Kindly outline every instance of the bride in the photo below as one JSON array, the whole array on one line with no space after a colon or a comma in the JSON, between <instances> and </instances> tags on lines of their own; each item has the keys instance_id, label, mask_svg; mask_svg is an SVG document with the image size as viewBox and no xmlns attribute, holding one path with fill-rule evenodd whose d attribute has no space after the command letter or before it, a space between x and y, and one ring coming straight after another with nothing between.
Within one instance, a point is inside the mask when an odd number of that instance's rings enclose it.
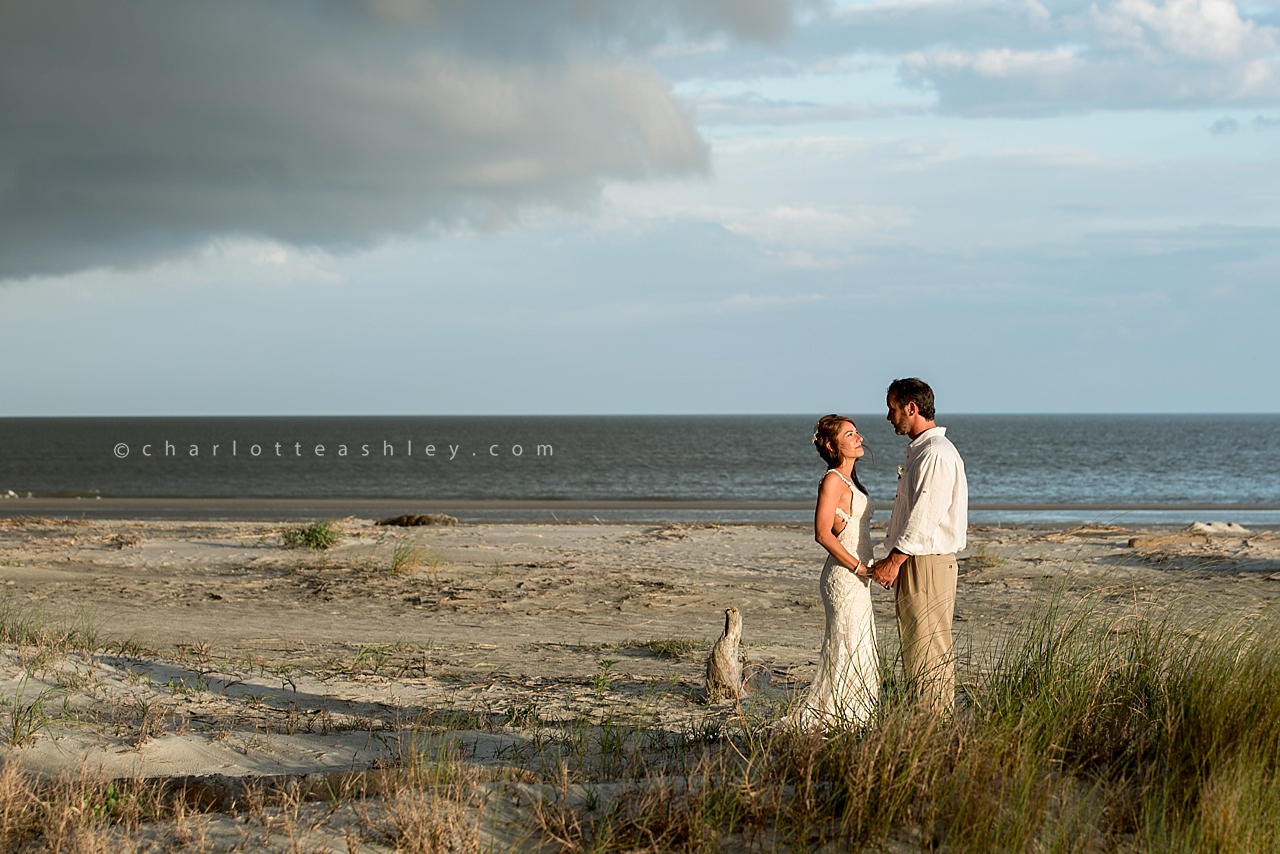
<instances>
[{"instance_id":1,"label":"bride","mask_svg":"<svg viewBox=\"0 0 1280 854\"><path fill-rule=\"evenodd\" d=\"M870 719L879 694L879 667L867 565L872 558L869 528L873 507L856 474L855 463L863 454L863 440L851 419L829 414L818 421L812 438L817 451L830 467L821 481L815 513L815 539L829 552L819 583L827 621L816 678L789 719L793 726L805 730L864 724Z\"/></svg>"}]
</instances>

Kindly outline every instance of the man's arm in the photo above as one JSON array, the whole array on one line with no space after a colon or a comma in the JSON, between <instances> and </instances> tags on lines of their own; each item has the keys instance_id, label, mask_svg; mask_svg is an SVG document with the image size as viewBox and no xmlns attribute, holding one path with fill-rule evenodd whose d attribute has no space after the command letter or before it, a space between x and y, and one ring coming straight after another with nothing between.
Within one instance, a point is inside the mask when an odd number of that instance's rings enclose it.
<instances>
[{"instance_id":1,"label":"man's arm","mask_svg":"<svg viewBox=\"0 0 1280 854\"><path fill-rule=\"evenodd\" d=\"M955 462L935 454L925 454L919 460L915 476L907 485L911 510L901 532L891 545L887 557L874 563L871 569L871 578L887 588L894 584L902 566L910 555L930 553L934 536L951 503L957 472Z\"/></svg>"}]
</instances>

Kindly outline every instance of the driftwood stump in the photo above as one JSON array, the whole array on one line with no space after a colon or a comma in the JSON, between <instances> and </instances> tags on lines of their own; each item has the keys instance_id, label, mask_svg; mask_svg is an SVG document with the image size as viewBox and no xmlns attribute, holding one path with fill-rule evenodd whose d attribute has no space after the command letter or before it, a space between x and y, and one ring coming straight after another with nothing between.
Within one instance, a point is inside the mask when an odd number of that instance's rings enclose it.
<instances>
[{"instance_id":1,"label":"driftwood stump","mask_svg":"<svg viewBox=\"0 0 1280 854\"><path fill-rule=\"evenodd\" d=\"M444 514L407 514L399 516L383 519L375 523L380 526L393 526L406 527L436 525L447 526L456 526L458 522L457 518Z\"/></svg>"},{"instance_id":2,"label":"driftwood stump","mask_svg":"<svg viewBox=\"0 0 1280 854\"><path fill-rule=\"evenodd\" d=\"M723 635L714 645L708 660L706 677L708 702L726 699L736 699L741 696L742 670L739 652L742 629L742 621L739 611L734 607L730 607L725 610L725 627Z\"/></svg>"}]
</instances>

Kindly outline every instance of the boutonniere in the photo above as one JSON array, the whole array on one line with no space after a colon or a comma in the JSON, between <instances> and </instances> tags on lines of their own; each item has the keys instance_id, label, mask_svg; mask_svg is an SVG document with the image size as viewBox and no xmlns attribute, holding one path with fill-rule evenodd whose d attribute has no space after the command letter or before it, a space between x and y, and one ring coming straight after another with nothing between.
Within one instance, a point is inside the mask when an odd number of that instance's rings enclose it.
<instances>
[{"instance_id":1,"label":"boutonniere","mask_svg":"<svg viewBox=\"0 0 1280 854\"><path fill-rule=\"evenodd\" d=\"M905 471L904 467L900 465L897 469L898 478L900 479L904 476Z\"/></svg>"}]
</instances>

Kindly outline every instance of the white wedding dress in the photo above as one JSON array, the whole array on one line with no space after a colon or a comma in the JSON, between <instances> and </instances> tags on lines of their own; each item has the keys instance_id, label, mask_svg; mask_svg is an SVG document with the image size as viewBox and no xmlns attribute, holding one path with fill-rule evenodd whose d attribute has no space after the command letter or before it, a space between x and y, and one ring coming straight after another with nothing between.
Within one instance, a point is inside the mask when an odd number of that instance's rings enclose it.
<instances>
[{"instance_id":1,"label":"white wedding dress","mask_svg":"<svg viewBox=\"0 0 1280 854\"><path fill-rule=\"evenodd\" d=\"M820 580L820 589L826 617L825 635L815 679L789 718L793 727L806 730L864 724L870 719L879 696L880 674L869 579L855 574L828 555ZM836 512L846 523L838 538L847 550L866 565L873 559L869 530L873 507L869 498L838 471L832 469L852 490L851 514L838 507Z\"/></svg>"}]
</instances>

